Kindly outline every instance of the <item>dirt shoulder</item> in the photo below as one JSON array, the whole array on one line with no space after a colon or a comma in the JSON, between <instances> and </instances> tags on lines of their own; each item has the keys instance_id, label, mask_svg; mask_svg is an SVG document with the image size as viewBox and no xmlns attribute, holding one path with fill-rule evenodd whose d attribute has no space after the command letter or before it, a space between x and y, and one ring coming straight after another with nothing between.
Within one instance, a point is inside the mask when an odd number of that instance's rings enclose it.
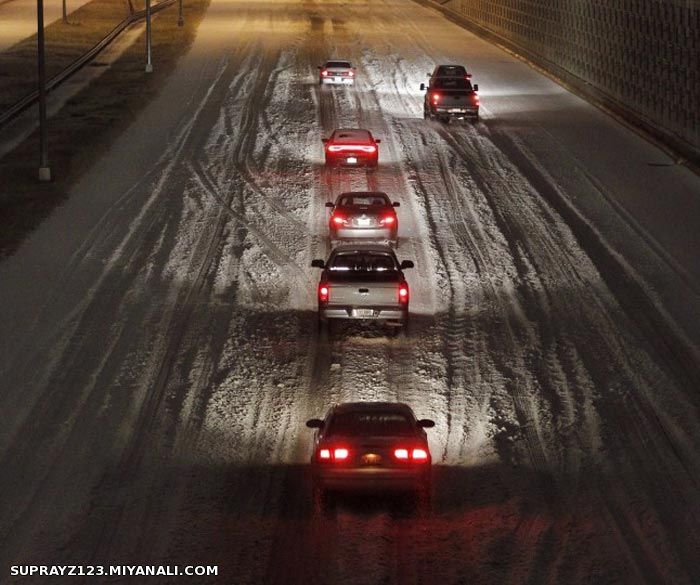
<instances>
[{"instance_id":1,"label":"dirt shoulder","mask_svg":"<svg viewBox=\"0 0 700 585\"><path fill-rule=\"evenodd\" d=\"M88 167L106 150L117 135L132 122L138 111L160 91L166 78L174 68L179 57L186 53L196 35L196 31L210 0L185 0L183 9L185 21L184 27L177 27L178 9L176 4L161 11L153 21L153 51L155 66L154 74L144 73L144 34L130 47L99 77L74 97L68 100L62 109L50 119L49 146L49 159L56 179L50 183L39 183L37 179L39 150L38 129L0 161L0 258L10 255L27 235L57 206L65 200L71 186ZM118 0L120 6L124 17L124 0Z\"/></svg>"}]
</instances>

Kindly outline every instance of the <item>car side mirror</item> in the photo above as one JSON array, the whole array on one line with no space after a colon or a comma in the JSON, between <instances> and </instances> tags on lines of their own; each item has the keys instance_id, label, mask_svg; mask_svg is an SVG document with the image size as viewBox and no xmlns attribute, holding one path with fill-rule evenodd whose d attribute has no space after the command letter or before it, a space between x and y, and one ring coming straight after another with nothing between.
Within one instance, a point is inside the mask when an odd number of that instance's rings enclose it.
<instances>
[{"instance_id":1,"label":"car side mirror","mask_svg":"<svg viewBox=\"0 0 700 585\"><path fill-rule=\"evenodd\" d=\"M381 142L381 139L375 139L375 143L378 144L382 143Z\"/></svg>"},{"instance_id":2,"label":"car side mirror","mask_svg":"<svg viewBox=\"0 0 700 585\"><path fill-rule=\"evenodd\" d=\"M325 264L324 260L320 259L313 259L311 263L311 267L320 268L322 269L325 268Z\"/></svg>"},{"instance_id":3,"label":"car side mirror","mask_svg":"<svg viewBox=\"0 0 700 585\"><path fill-rule=\"evenodd\" d=\"M322 138L321 141L322 139L322 143L326 143L330 140L326 138Z\"/></svg>"},{"instance_id":4,"label":"car side mirror","mask_svg":"<svg viewBox=\"0 0 700 585\"><path fill-rule=\"evenodd\" d=\"M335 206L336 205L332 202L326 202L325 207L330 208L334 208Z\"/></svg>"},{"instance_id":5,"label":"car side mirror","mask_svg":"<svg viewBox=\"0 0 700 585\"><path fill-rule=\"evenodd\" d=\"M421 419L417 421L417 425L422 428L431 428L435 426L435 422L433 420L429 419Z\"/></svg>"},{"instance_id":6,"label":"car side mirror","mask_svg":"<svg viewBox=\"0 0 700 585\"><path fill-rule=\"evenodd\" d=\"M324 421L323 421L319 419L311 419L306 422L306 426L309 428L313 428L322 429L324 426Z\"/></svg>"},{"instance_id":7,"label":"car side mirror","mask_svg":"<svg viewBox=\"0 0 700 585\"><path fill-rule=\"evenodd\" d=\"M414 268L414 262L410 260L405 260L400 263L400 269L403 270L407 269Z\"/></svg>"},{"instance_id":8,"label":"car side mirror","mask_svg":"<svg viewBox=\"0 0 700 585\"><path fill-rule=\"evenodd\" d=\"M425 90L425 85L426 84L422 83L420 85L420 90L423 91Z\"/></svg>"},{"instance_id":9,"label":"car side mirror","mask_svg":"<svg viewBox=\"0 0 700 585\"><path fill-rule=\"evenodd\" d=\"M473 87L474 91L479 91L479 87L478 84L474 84Z\"/></svg>"},{"instance_id":10,"label":"car side mirror","mask_svg":"<svg viewBox=\"0 0 700 585\"><path fill-rule=\"evenodd\" d=\"M395 207L399 207L400 205L400 203L395 201L395 202L392 203L392 206Z\"/></svg>"}]
</instances>

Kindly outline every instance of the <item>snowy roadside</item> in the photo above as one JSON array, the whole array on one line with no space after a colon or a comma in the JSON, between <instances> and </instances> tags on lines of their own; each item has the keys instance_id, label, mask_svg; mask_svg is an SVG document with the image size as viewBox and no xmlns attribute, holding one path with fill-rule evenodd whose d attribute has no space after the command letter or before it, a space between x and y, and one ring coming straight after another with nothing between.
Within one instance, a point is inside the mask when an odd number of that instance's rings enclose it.
<instances>
[{"instance_id":1,"label":"snowy roadside","mask_svg":"<svg viewBox=\"0 0 700 585\"><path fill-rule=\"evenodd\" d=\"M0 257L7 257L32 230L36 228L51 211L65 200L72 184L109 148L110 144L133 120L138 112L161 91L163 84L181 56L187 52L208 4L208 0L198 0L184 3L185 27L177 27L177 6L172 6L153 18L153 48L154 74L144 73L144 24L139 24L126 31L92 63L84 68L49 96L49 160L55 179L52 183L38 183L36 179L36 161L38 157L39 141L34 108L30 109L3 130L3 139L0 145L0 175L3 179L0 189Z\"/></svg>"}]
</instances>

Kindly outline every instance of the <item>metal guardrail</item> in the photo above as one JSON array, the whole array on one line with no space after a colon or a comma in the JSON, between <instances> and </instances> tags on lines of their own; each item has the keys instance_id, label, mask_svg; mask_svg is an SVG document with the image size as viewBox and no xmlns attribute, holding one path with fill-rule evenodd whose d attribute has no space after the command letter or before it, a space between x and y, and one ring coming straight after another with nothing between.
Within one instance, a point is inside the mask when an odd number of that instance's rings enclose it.
<instances>
[{"instance_id":1,"label":"metal guardrail","mask_svg":"<svg viewBox=\"0 0 700 585\"><path fill-rule=\"evenodd\" d=\"M136 22L146 17L146 10L142 10L132 14L121 22L100 41L87 52L81 56L63 70L48 80L46 84L46 91L49 92L54 89L91 61L127 28ZM37 90L27 95L4 112L0 114L0 128L7 124L35 103L40 96ZM154 13L174 4L177 0L163 0L151 6L151 12Z\"/></svg>"}]
</instances>

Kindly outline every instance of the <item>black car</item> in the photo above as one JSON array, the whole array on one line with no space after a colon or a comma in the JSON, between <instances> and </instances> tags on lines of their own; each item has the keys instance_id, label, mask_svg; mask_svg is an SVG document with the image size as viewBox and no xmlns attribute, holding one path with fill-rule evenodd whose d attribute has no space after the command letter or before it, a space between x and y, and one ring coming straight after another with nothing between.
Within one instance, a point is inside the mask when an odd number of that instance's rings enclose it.
<instances>
[{"instance_id":1,"label":"black car","mask_svg":"<svg viewBox=\"0 0 700 585\"><path fill-rule=\"evenodd\" d=\"M401 403L379 402L356 402L340 404L331 408L324 419L310 419L305 425L316 430L311 465L314 488L318 495L323 496L327 490L361 492L412 492L427 497L430 490L431 468L431 456L425 430L434 426L434 421L427 419L417 420L409 405Z\"/></svg>"}]
</instances>

